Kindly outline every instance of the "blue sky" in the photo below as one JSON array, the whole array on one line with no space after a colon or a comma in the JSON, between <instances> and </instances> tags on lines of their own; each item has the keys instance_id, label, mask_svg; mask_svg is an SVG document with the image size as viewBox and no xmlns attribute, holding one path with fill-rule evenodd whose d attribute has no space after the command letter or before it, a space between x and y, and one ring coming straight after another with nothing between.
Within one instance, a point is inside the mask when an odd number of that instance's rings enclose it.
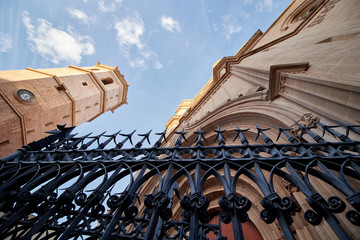
<instances>
[{"instance_id":1,"label":"blue sky","mask_svg":"<svg viewBox=\"0 0 360 240\"><path fill-rule=\"evenodd\" d=\"M249 0L239 1L201 0L197 1L185 0L68 0L30 0L0 0L0 70L11 70L29 68L49 68L64 67L69 65L84 66L94 66L97 60L106 65L117 66L130 84L128 96L128 105L123 105L113 113L109 112L88 123L81 125L77 131L84 133L92 132L97 133L107 130L109 134L121 130L125 134L137 128L137 133L144 133L151 129L155 132L163 131L167 122L182 100L193 98L211 77L213 63L225 56L234 55L247 40L259 29L264 32L286 8L290 4L291 0Z\"/></svg>"}]
</instances>

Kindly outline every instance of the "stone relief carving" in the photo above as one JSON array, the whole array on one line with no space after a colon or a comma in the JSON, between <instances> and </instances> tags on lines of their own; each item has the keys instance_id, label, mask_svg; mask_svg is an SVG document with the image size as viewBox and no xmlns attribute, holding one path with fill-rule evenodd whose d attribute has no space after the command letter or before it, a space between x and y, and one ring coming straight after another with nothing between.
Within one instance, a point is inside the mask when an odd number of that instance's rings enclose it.
<instances>
[{"instance_id":1,"label":"stone relief carving","mask_svg":"<svg viewBox=\"0 0 360 240\"><path fill-rule=\"evenodd\" d=\"M284 92L285 88L286 77L281 75L280 79L280 83L279 90L280 92Z\"/></svg>"},{"instance_id":2,"label":"stone relief carving","mask_svg":"<svg viewBox=\"0 0 360 240\"><path fill-rule=\"evenodd\" d=\"M324 19L326 15L330 10L334 8L334 6L341 0L330 0L324 7L324 8L318 16L309 24L308 28L312 27L322 22Z\"/></svg>"},{"instance_id":3,"label":"stone relief carving","mask_svg":"<svg viewBox=\"0 0 360 240\"><path fill-rule=\"evenodd\" d=\"M306 113L297 121L295 122L302 126L307 127L311 127L316 126L316 122L319 122L320 120L320 118L316 116L312 113ZM292 125L290 127L294 129L290 131L292 132L291 133L298 138L300 138L300 136L301 130L299 126L295 124Z\"/></svg>"}]
</instances>

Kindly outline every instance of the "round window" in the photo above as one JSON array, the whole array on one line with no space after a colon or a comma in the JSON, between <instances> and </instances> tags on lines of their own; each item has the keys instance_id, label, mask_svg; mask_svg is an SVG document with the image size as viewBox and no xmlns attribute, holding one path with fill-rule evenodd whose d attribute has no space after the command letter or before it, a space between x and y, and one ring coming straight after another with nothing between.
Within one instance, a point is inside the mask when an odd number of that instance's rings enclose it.
<instances>
[{"instance_id":1,"label":"round window","mask_svg":"<svg viewBox=\"0 0 360 240\"><path fill-rule=\"evenodd\" d=\"M26 103L31 103L35 102L36 99L34 94L30 91L25 89L19 89L18 91L17 89L16 95L20 100Z\"/></svg>"}]
</instances>

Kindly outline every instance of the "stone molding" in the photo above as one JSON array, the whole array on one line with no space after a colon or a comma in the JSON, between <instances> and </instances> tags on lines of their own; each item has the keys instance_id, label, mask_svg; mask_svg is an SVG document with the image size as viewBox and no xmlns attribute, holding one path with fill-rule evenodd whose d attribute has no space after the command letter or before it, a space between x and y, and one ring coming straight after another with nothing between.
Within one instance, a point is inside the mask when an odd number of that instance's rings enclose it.
<instances>
[{"instance_id":1,"label":"stone molding","mask_svg":"<svg viewBox=\"0 0 360 240\"><path fill-rule=\"evenodd\" d=\"M269 85L268 89L269 89L267 100L271 101L275 99L279 94L280 91L283 92L285 87L285 76L280 75L284 72L288 72L293 73L305 71L310 67L310 63L308 62L305 62L301 63L293 63L289 64L273 65L270 68Z\"/></svg>"},{"instance_id":2,"label":"stone molding","mask_svg":"<svg viewBox=\"0 0 360 240\"><path fill-rule=\"evenodd\" d=\"M342 83L331 80L331 78L324 75L322 77L318 76L316 78L310 77L305 73L298 73L294 74L285 72L281 75L286 78L286 86L283 92L280 92L280 96L292 102L308 109L307 112L313 112L319 115L321 115L329 119L340 119L344 122L349 123L356 119L360 119L360 108L358 100L360 97L360 85L354 80L348 78L346 82Z\"/></svg>"}]
</instances>

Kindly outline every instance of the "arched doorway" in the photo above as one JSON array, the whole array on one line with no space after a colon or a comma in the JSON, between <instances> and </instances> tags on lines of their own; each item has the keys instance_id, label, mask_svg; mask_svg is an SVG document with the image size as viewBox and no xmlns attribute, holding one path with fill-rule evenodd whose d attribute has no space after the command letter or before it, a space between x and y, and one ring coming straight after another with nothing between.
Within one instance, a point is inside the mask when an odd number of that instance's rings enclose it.
<instances>
[{"instance_id":1,"label":"arched doorway","mask_svg":"<svg viewBox=\"0 0 360 240\"><path fill-rule=\"evenodd\" d=\"M252 221L248 221L242 224L243 231L244 237L245 240L263 240L263 238L258 230ZM222 222L221 223L222 236L226 236L228 240L235 240L233 233L233 226L231 221L228 225ZM209 222L209 224L213 224L215 225L219 224L219 214L216 214ZM207 236L210 240L215 240L216 236L212 233L208 233Z\"/></svg>"}]
</instances>

